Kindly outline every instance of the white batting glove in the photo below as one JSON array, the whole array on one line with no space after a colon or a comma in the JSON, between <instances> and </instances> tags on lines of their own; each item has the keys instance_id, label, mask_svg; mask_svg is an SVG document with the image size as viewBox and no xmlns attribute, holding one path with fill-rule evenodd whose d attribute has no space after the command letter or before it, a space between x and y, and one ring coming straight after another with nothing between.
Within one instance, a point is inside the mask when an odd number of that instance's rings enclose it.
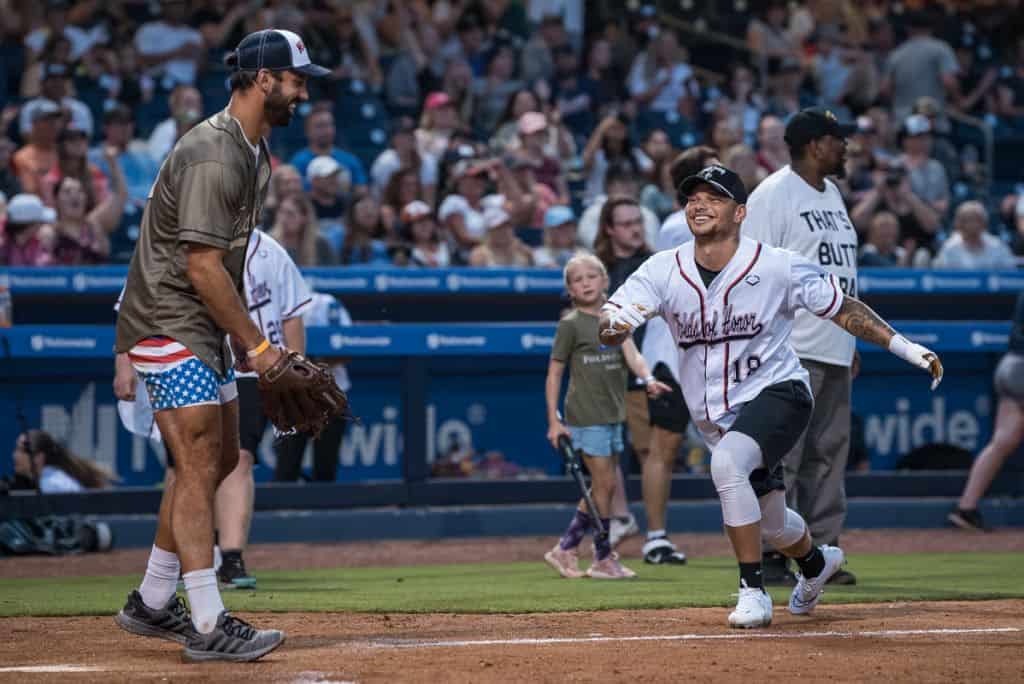
<instances>
[{"instance_id":1,"label":"white batting glove","mask_svg":"<svg viewBox=\"0 0 1024 684\"><path fill-rule=\"evenodd\" d=\"M611 304L607 304L603 307L603 311L609 314L609 322L612 330L619 333L632 331L641 326L648 320L648 310L643 305L637 304L630 304L620 307Z\"/></svg>"},{"instance_id":2,"label":"white batting glove","mask_svg":"<svg viewBox=\"0 0 1024 684\"><path fill-rule=\"evenodd\" d=\"M897 333L890 341L888 348L893 354L922 369L929 371L932 377L931 390L935 390L942 380L944 370L937 354L923 346L912 342Z\"/></svg>"}]
</instances>

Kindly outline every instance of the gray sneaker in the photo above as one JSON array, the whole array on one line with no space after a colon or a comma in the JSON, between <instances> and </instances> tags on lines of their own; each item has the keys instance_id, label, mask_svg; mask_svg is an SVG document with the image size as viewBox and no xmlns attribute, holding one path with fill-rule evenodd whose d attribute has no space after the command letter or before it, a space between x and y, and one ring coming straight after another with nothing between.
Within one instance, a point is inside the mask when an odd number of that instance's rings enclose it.
<instances>
[{"instance_id":1,"label":"gray sneaker","mask_svg":"<svg viewBox=\"0 0 1024 684\"><path fill-rule=\"evenodd\" d=\"M214 630L207 634L195 632L187 642L182 657L186 662L199 662L221 660L241 662L256 660L273 651L285 641L285 634L278 630L259 630L239 618L233 616L227 611L223 611L219 616Z\"/></svg>"},{"instance_id":2,"label":"gray sneaker","mask_svg":"<svg viewBox=\"0 0 1024 684\"><path fill-rule=\"evenodd\" d=\"M161 638L184 645L195 633L189 612L183 599L176 595L171 597L163 609L151 609L144 603L138 590L134 590L129 594L126 604L115 617L115 621L122 629L136 635Z\"/></svg>"}]
</instances>

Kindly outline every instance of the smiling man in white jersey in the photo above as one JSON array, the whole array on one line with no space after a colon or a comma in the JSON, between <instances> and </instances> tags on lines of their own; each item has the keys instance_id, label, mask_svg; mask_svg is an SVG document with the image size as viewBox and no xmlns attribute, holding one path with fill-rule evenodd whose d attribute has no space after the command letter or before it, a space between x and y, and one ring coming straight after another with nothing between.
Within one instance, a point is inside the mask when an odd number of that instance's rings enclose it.
<instances>
[{"instance_id":1,"label":"smiling man in white jersey","mask_svg":"<svg viewBox=\"0 0 1024 684\"><path fill-rule=\"evenodd\" d=\"M761 575L761 545L764 540L797 562L801 573L788 603L793 614L806 614L818 603L824 584L842 565L844 557L839 547L814 545L804 520L785 504L781 461L808 424L813 406L809 377L789 343L795 312L805 310L834 323L854 335L889 349L896 355L931 373L933 390L942 377L942 367L935 353L897 334L865 304L841 293L836 277L797 254L740 237L739 228L745 217L746 190L737 174L716 164L685 180L679 190L687 197L687 218L695 239L677 248L655 254L629 277L603 308L599 327L604 344L620 344L638 326L657 314L664 318L680 351L679 365L683 394L695 424L712 450L711 474L721 500L724 523L739 564L740 582L739 600L728 621L734 627L762 627L771 623L772 605Z\"/></svg>"},{"instance_id":2,"label":"smiling man in white jersey","mask_svg":"<svg viewBox=\"0 0 1024 684\"><path fill-rule=\"evenodd\" d=\"M834 276L844 294L857 297L857 235L838 187L827 176L844 176L846 137L856 130L855 124L840 123L829 109L810 107L791 117L784 134L793 162L770 175L751 193L741 234L765 244L795 251ZM814 543L836 545L846 517L845 473L850 445L851 417L851 367L855 351L855 338L809 312L796 313L791 343L809 376L816 403L807 430L784 460L788 506L800 512L809 525ZM788 584L795 581L784 556L766 547L764 572L767 584ZM844 568L830 580L840 584L855 584L856 577Z\"/></svg>"}]
</instances>

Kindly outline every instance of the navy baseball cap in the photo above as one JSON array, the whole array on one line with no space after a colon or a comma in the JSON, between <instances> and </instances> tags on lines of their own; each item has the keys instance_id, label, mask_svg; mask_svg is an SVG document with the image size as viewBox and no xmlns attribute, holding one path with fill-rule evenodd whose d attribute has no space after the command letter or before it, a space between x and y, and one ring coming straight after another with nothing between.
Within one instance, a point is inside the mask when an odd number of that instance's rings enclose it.
<instances>
[{"instance_id":1,"label":"navy baseball cap","mask_svg":"<svg viewBox=\"0 0 1024 684\"><path fill-rule=\"evenodd\" d=\"M792 116L786 126L784 138L789 145L795 147L800 147L812 141L830 135L843 140L858 131L856 123L846 122L840 122L832 111L822 106L804 109Z\"/></svg>"},{"instance_id":2,"label":"navy baseball cap","mask_svg":"<svg viewBox=\"0 0 1024 684\"><path fill-rule=\"evenodd\" d=\"M708 184L718 190L719 194L726 196L740 204L744 204L747 199L747 192L741 179L735 172L720 165L712 165L683 180L679 187L679 191L682 196L688 197L699 184Z\"/></svg>"},{"instance_id":3,"label":"navy baseball cap","mask_svg":"<svg viewBox=\"0 0 1024 684\"><path fill-rule=\"evenodd\" d=\"M321 77L331 73L328 69L311 63L307 49L301 38L294 32L278 29L266 29L248 34L238 45L235 51L228 56L226 64L236 70L255 71L262 69L274 71L290 70L311 77Z\"/></svg>"}]
</instances>

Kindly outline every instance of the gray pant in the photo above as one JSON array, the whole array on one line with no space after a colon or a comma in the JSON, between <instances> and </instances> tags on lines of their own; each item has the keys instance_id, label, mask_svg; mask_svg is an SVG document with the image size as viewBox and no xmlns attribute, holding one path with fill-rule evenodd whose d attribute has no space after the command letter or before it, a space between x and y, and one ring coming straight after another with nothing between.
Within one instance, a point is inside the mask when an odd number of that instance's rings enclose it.
<instances>
[{"instance_id":1,"label":"gray pant","mask_svg":"<svg viewBox=\"0 0 1024 684\"><path fill-rule=\"evenodd\" d=\"M808 526L815 544L830 543L837 539L844 525L847 507L845 488L845 472L849 454L851 421L851 381L849 368L820 362L802 359L801 363L810 375L814 404L813 412L805 432L784 459L787 505L801 514Z\"/></svg>"}]
</instances>

